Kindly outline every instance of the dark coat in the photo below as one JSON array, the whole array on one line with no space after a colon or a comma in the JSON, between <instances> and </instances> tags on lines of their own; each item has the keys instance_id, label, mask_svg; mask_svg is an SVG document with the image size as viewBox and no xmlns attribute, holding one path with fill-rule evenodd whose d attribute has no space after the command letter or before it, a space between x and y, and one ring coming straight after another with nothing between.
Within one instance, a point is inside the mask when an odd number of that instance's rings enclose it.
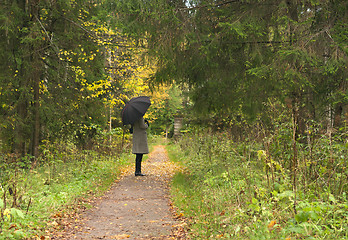
<instances>
[{"instance_id":1,"label":"dark coat","mask_svg":"<svg viewBox=\"0 0 348 240\"><path fill-rule=\"evenodd\" d=\"M135 154L145 154L149 153L146 130L148 127L143 118L141 118L133 124L133 144L132 153Z\"/></svg>"}]
</instances>

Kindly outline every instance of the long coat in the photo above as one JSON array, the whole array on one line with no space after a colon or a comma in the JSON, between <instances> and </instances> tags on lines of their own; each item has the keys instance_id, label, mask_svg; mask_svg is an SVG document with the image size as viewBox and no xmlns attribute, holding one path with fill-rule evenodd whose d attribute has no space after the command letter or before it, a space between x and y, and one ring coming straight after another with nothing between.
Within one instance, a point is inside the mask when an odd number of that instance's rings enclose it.
<instances>
[{"instance_id":1,"label":"long coat","mask_svg":"<svg viewBox=\"0 0 348 240\"><path fill-rule=\"evenodd\" d=\"M149 153L148 145L147 140L147 135L146 130L148 127L143 118L141 118L133 124L133 144L132 153L135 154L145 154Z\"/></svg>"}]
</instances>

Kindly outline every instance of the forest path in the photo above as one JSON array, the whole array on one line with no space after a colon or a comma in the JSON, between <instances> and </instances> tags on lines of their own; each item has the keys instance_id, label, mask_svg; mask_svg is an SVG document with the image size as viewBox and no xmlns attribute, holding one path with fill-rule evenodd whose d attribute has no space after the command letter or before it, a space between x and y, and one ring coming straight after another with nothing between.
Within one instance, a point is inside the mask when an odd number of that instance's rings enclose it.
<instances>
[{"instance_id":1,"label":"forest path","mask_svg":"<svg viewBox=\"0 0 348 240\"><path fill-rule=\"evenodd\" d=\"M156 145L146 161L143 161L142 172L147 176L139 177L134 177L134 165L125 171L119 181L115 183L107 193L102 197L97 199L93 204L94 207L82 213L76 218L74 223L69 223L63 233L59 234L51 239L148 239L184 239L182 228L182 223L174 217L174 212L170 203L169 194L169 181L178 167L169 161L165 148L161 145Z\"/></svg>"}]
</instances>

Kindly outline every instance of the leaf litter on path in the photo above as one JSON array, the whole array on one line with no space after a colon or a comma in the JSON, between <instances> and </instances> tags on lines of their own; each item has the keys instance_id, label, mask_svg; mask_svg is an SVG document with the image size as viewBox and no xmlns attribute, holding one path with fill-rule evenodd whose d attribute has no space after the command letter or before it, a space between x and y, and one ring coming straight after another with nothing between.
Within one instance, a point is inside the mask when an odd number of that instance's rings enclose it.
<instances>
[{"instance_id":1,"label":"leaf litter on path","mask_svg":"<svg viewBox=\"0 0 348 240\"><path fill-rule=\"evenodd\" d=\"M101 198L97 198L93 204L94 207L79 214L76 213L69 221L65 220L60 220L60 227L63 231L56 231L52 239L140 239L185 239L185 228L186 224L178 216L175 212L169 198L169 181L175 172L180 171L180 167L169 161L165 148L161 145L157 145L149 155L147 160L143 161L142 172L147 175L143 177L134 177L134 165L125 170L118 182L112 186L110 190Z\"/></svg>"}]
</instances>

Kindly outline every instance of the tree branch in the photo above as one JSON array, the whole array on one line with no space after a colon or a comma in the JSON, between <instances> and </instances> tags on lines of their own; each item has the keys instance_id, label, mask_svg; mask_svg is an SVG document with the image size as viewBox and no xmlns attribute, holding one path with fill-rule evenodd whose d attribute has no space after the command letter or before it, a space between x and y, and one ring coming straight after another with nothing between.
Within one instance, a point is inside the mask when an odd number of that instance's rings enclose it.
<instances>
[{"instance_id":1,"label":"tree branch","mask_svg":"<svg viewBox=\"0 0 348 240\"><path fill-rule=\"evenodd\" d=\"M230 4L235 3L241 3L241 1L239 0L231 0L229 1L218 3L214 5L209 5L207 4L202 6L188 7L184 8L186 7L179 8L176 10L192 10L204 8L210 7L213 8L221 7L221 6ZM265 4L267 3L265 3L254 3L257 5L277 5L273 3ZM244 3L242 4L247 4L251 5L251 3Z\"/></svg>"},{"instance_id":2,"label":"tree branch","mask_svg":"<svg viewBox=\"0 0 348 240\"><path fill-rule=\"evenodd\" d=\"M180 8L177 9L180 10L193 10L202 8L211 7L218 7L229 4L233 3L240 2L240 0L233 0L229 1L216 4L212 6L207 4L202 6L189 7L185 8L184 7Z\"/></svg>"}]
</instances>

